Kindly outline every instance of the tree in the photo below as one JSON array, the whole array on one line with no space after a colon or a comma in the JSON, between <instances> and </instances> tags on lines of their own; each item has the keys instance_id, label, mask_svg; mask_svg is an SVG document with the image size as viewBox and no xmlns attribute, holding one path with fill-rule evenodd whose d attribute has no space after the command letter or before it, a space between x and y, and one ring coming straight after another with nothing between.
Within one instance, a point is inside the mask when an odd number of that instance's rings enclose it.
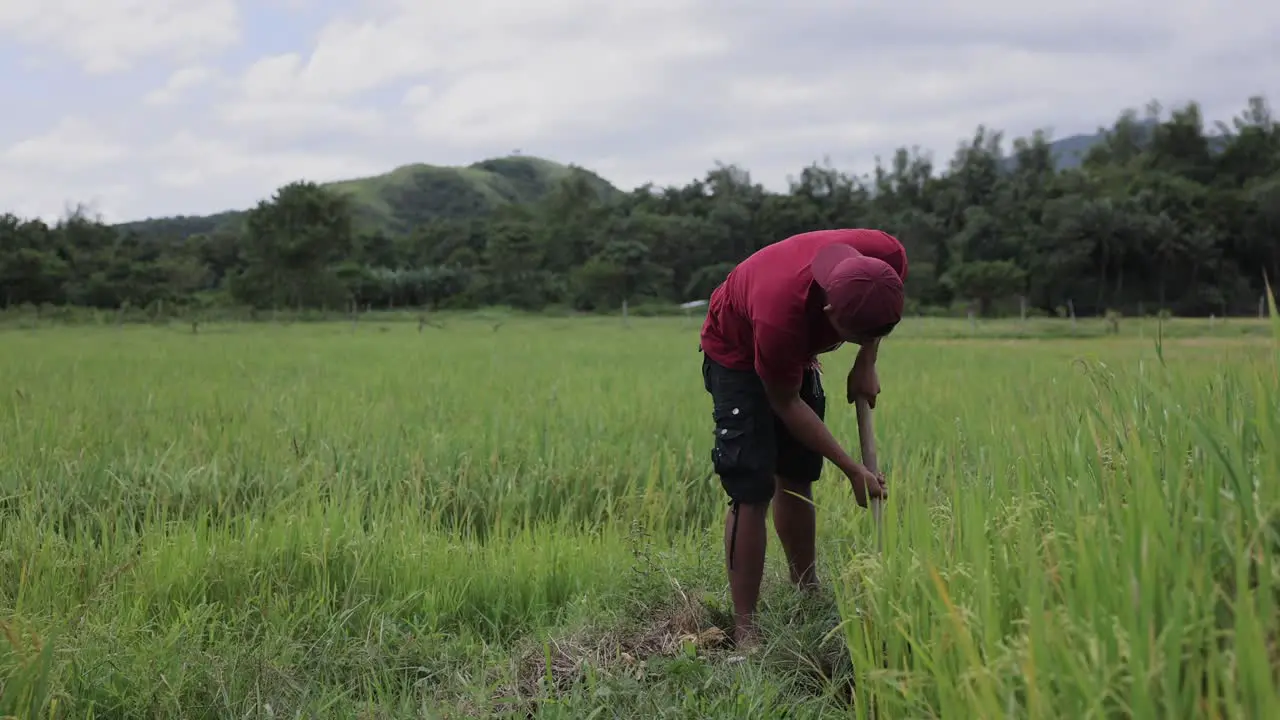
<instances>
[{"instance_id":1,"label":"tree","mask_svg":"<svg viewBox=\"0 0 1280 720\"><path fill-rule=\"evenodd\" d=\"M308 182L295 182L280 188L270 200L260 202L246 217L244 242L241 247L247 265L232 286L234 294L242 301L261 307L301 307L308 306L341 307L351 299L337 271L337 265L353 253L352 211L347 198Z\"/></svg>"},{"instance_id":2,"label":"tree","mask_svg":"<svg viewBox=\"0 0 1280 720\"><path fill-rule=\"evenodd\" d=\"M979 301L979 313L984 316L990 314L992 302L1012 294L1021 290L1027 275L1025 271L1009 260L980 260L960 263L952 267L942 279L943 283L952 288L959 296Z\"/></svg>"}]
</instances>

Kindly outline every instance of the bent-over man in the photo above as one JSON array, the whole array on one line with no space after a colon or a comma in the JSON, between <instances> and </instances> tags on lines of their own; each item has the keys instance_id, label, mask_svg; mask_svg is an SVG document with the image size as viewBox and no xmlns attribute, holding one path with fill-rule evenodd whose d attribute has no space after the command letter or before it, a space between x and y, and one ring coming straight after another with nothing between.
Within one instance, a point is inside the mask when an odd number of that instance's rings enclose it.
<instances>
[{"instance_id":1,"label":"bent-over man","mask_svg":"<svg viewBox=\"0 0 1280 720\"><path fill-rule=\"evenodd\" d=\"M875 366L879 340L891 332L902 317L907 260L904 248L894 236L876 229L835 229L798 234L761 249L740 263L711 295L701 337L704 384L712 399L715 439L711 459L731 505L725 519L725 551L735 619L735 641L742 647L756 643L755 612L765 559L766 514L772 501L775 528L787 557L792 581L805 590L818 586L814 567L815 523L811 486L820 476L825 457L848 477L859 506L885 495L884 480L854 460L824 425L826 403L817 356L850 342L861 346L845 383L847 402L864 395L873 407L880 388Z\"/></svg>"}]
</instances>

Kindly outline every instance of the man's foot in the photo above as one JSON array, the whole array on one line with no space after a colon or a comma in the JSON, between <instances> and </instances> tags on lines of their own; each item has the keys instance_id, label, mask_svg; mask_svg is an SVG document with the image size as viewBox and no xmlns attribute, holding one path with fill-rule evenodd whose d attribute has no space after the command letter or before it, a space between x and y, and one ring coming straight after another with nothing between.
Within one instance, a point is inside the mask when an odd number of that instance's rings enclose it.
<instances>
[{"instance_id":1,"label":"man's foot","mask_svg":"<svg viewBox=\"0 0 1280 720\"><path fill-rule=\"evenodd\" d=\"M734 634L734 645L737 650L748 652L758 648L761 643L761 638L758 628L753 624L735 628Z\"/></svg>"},{"instance_id":2,"label":"man's foot","mask_svg":"<svg viewBox=\"0 0 1280 720\"><path fill-rule=\"evenodd\" d=\"M805 595L819 595L822 591L822 586L815 574L810 574L809 577L798 579L793 579L793 583L800 592Z\"/></svg>"},{"instance_id":3,"label":"man's foot","mask_svg":"<svg viewBox=\"0 0 1280 720\"><path fill-rule=\"evenodd\" d=\"M805 612L825 612L839 606L832 586L815 584L798 588L799 601Z\"/></svg>"},{"instance_id":4,"label":"man's foot","mask_svg":"<svg viewBox=\"0 0 1280 720\"><path fill-rule=\"evenodd\" d=\"M731 664L741 663L758 652L762 645L759 631L753 626L742 628L736 628L734 634L734 654L728 658L727 662Z\"/></svg>"}]
</instances>

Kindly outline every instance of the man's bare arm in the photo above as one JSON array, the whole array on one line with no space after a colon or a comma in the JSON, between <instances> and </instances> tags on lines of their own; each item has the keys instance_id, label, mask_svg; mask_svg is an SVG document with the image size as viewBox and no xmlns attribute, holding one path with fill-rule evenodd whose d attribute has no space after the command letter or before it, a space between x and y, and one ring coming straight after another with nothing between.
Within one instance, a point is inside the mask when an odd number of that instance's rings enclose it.
<instances>
[{"instance_id":1,"label":"man's bare arm","mask_svg":"<svg viewBox=\"0 0 1280 720\"><path fill-rule=\"evenodd\" d=\"M878 350L881 338L876 338L862 344L846 378L846 399L849 403L853 403L858 395L864 395L874 409L876 403L876 398L879 392L879 386L876 365Z\"/></svg>"},{"instance_id":2,"label":"man's bare arm","mask_svg":"<svg viewBox=\"0 0 1280 720\"><path fill-rule=\"evenodd\" d=\"M765 383L765 389L772 409L785 424L795 438L812 450L819 453L838 467L849 477L862 470L862 466L852 458L833 437L825 424L817 415L800 397L797 390L780 388Z\"/></svg>"},{"instance_id":3,"label":"man's bare arm","mask_svg":"<svg viewBox=\"0 0 1280 720\"><path fill-rule=\"evenodd\" d=\"M813 410L802 400L795 389L786 390L772 389L766 384L766 392L773 410L786 425L794 437L806 446L819 453L838 467L850 479L856 502L863 507L867 507L869 498L883 498L886 494L881 479L851 457L832 436L826 426Z\"/></svg>"},{"instance_id":4,"label":"man's bare arm","mask_svg":"<svg viewBox=\"0 0 1280 720\"><path fill-rule=\"evenodd\" d=\"M876 338L861 345L855 359L855 366L861 363L870 363L873 367L877 359L879 346L882 338Z\"/></svg>"}]
</instances>

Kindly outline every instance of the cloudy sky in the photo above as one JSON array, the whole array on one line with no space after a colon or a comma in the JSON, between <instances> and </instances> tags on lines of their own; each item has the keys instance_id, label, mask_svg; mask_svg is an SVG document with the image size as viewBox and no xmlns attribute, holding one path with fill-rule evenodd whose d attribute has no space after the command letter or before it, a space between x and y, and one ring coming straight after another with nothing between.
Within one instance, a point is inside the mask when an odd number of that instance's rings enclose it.
<instances>
[{"instance_id":1,"label":"cloudy sky","mask_svg":"<svg viewBox=\"0 0 1280 720\"><path fill-rule=\"evenodd\" d=\"M1199 100L1209 119L1228 119L1244 107L1249 94L1276 92L1280 69L1280 4L1259 0L1080 0L1043 5L1003 0L636 0L56 0L0 0L0 88L7 103L0 115L0 211L54 218L79 202L111 221L247 207L295 178L322 181L380 173L405 163L464 164L515 150L590 167L622 187L686 182L721 161L741 164L759 181L776 189L808 163L826 158L843 169L861 173L899 146L919 145L945 159L981 122L1017 137L1043 126L1058 138L1111 123L1121 108Z\"/></svg>"}]
</instances>

